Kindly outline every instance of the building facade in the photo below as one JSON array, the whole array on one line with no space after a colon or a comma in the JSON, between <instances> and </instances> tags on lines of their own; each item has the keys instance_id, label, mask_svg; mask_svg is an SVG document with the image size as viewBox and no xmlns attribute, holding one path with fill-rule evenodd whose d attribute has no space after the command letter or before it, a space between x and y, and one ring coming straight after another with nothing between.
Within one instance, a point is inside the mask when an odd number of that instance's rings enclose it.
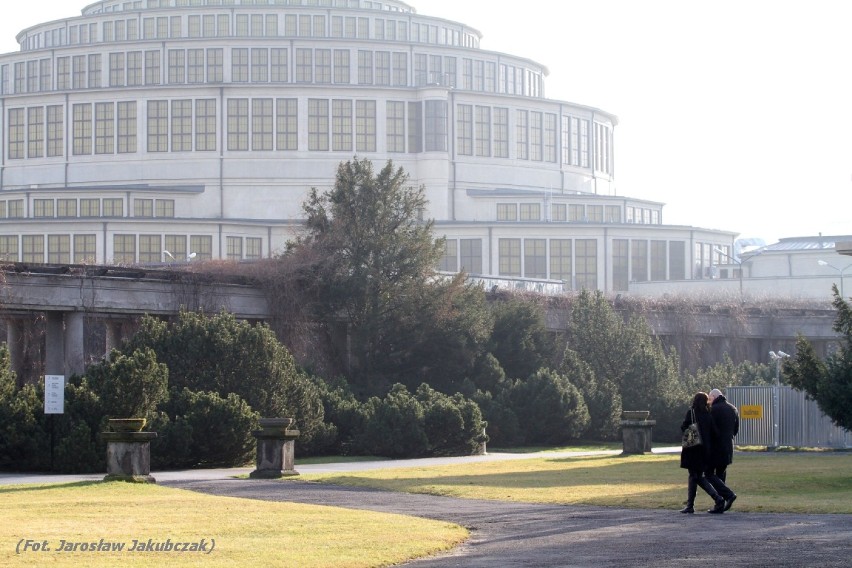
<instances>
[{"instance_id":1,"label":"building facade","mask_svg":"<svg viewBox=\"0 0 852 568\"><path fill-rule=\"evenodd\" d=\"M833 286L837 286L840 296L847 299L852 287L852 262L844 256L843 245L852 241L851 235L826 236L782 237L778 242L743 251L740 255L721 259L718 265L712 267L712 278L687 281L661 281L631 282L629 292L636 295L661 297L667 295L710 297L717 296L741 296L743 300L758 301L764 299L820 300L829 305L833 298ZM735 249L739 248L740 240L735 243Z\"/></svg>"},{"instance_id":2,"label":"building facade","mask_svg":"<svg viewBox=\"0 0 852 568\"><path fill-rule=\"evenodd\" d=\"M0 165L0 258L26 263L105 263L128 264L214 259L255 260L278 253L301 229L302 204L311 187L331 188L338 163L357 156L381 165L389 159L406 170L413 185L424 185L430 205L424 216L435 220L436 237L446 237L446 251L438 269L493 277L561 281L566 289L627 290L630 281L703 279L732 249L736 233L663 224L663 204L615 194L615 116L599 109L545 97L546 66L522 57L480 49L481 33L468 25L418 13L410 4L389 0L103 0L84 7L80 16L32 26L17 35L20 51L0 56L0 111L3 156Z\"/></svg>"}]
</instances>

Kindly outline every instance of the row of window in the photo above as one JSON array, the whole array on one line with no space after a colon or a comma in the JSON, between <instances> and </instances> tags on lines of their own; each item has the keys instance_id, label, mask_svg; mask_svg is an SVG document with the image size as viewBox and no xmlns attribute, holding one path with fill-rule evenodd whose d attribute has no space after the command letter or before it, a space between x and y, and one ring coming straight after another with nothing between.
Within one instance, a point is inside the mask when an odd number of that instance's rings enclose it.
<instances>
[{"instance_id":1,"label":"row of window","mask_svg":"<svg viewBox=\"0 0 852 568\"><path fill-rule=\"evenodd\" d=\"M525 68L497 62L462 58L460 75L457 57L397 51L341 49L256 47L252 48L232 48L158 49L86 54L35 59L0 66L0 93L17 94L97 88L170 84L245 83L351 84L383 86L420 86L434 84L474 91L538 97L542 91L542 74Z\"/></svg>"},{"instance_id":2,"label":"row of window","mask_svg":"<svg viewBox=\"0 0 852 568\"><path fill-rule=\"evenodd\" d=\"M71 155L137 153L140 130L143 126L147 152L218 151L218 99L147 100L145 124L139 125L136 101L77 103L71 105ZM521 109L459 104L457 108L456 148L457 154L539 161L557 163L558 115ZM228 98L225 103L227 116L225 148L229 151L299 151L299 98ZM377 152L380 116L376 100L328 99L309 98L301 120L306 120L307 150L314 151ZM384 111L386 152L415 153L447 150L447 103L443 101L386 101ZM7 125L8 155L9 160L65 156L65 126L64 105L9 108ZM611 128L596 124L596 131L608 141L589 144L589 120L565 115L562 119L562 158L564 164L588 168L591 158L597 170L609 173L611 146ZM510 141L514 143L514 153L510 155ZM590 145L596 150L590 158Z\"/></svg>"},{"instance_id":3,"label":"row of window","mask_svg":"<svg viewBox=\"0 0 852 568\"><path fill-rule=\"evenodd\" d=\"M498 276L561 280L574 289L598 287L598 239L499 238L498 243ZM613 239L611 254L613 290L627 291L629 282L680 280L686 279L686 242L679 241L629 239ZM189 260L211 260L213 251L213 237L209 235L115 234L113 238L112 262L121 264L154 263ZM92 263L97 261L96 234L58 234L54 235L0 235L0 260L34 263ZM450 272L464 271L474 275L483 273L482 239L477 238L448 239L437 269ZM224 257L231 260L262 259L262 237L226 236ZM695 252L714 247L711 243L697 243ZM696 268L704 261L696 257ZM718 263L718 253L713 253ZM700 273L695 278L705 277Z\"/></svg>"},{"instance_id":4,"label":"row of window","mask_svg":"<svg viewBox=\"0 0 852 568\"><path fill-rule=\"evenodd\" d=\"M91 14L158 8L205 6L224 6L247 5L261 6L265 5L290 6L304 6L362 8L408 13L411 9L404 5L366 0L129 0L117 0L113 2L104 1L98 6L87 9L84 13Z\"/></svg>"},{"instance_id":5,"label":"row of window","mask_svg":"<svg viewBox=\"0 0 852 568\"><path fill-rule=\"evenodd\" d=\"M456 152L460 155L509 158L509 109L460 104L457 105ZM553 162L557 161L557 114L517 109L515 113L515 125L516 159Z\"/></svg>"},{"instance_id":6,"label":"row of window","mask_svg":"<svg viewBox=\"0 0 852 568\"><path fill-rule=\"evenodd\" d=\"M258 99L236 98L227 100L226 148L230 151L298 150L298 99ZM148 152L215 151L218 146L217 99L154 100L147 102L146 136ZM377 152L377 106L375 100L327 99L308 99L306 112L308 151L322 151ZM137 103L127 102L82 103L72 104L71 155L133 153L137 151ZM388 101L388 151L404 153L406 141L410 152L447 151L447 105L445 101L403 102ZM10 160L59 156L64 155L64 107L59 104L45 107L12 108L8 115L8 156Z\"/></svg>"},{"instance_id":7,"label":"row of window","mask_svg":"<svg viewBox=\"0 0 852 568\"><path fill-rule=\"evenodd\" d=\"M543 220L557 222L618 223L622 223L622 205L596 205L552 203L550 207L550 218ZM542 203L497 203L496 217L498 221L541 221L543 208ZM633 223L635 218L639 219L638 223L652 224L660 224L659 211L636 207L626 206L628 222Z\"/></svg>"},{"instance_id":8,"label":"row of window","mask_svg":"<svg viewBox=\"0 0 852 568\"><path fill-rule=\"evenodd\" d=\"M31 216L25 209L25 199L0 200L0 218L25 218L29 216L35 218L124 217L124 206L125 200L121 198L34 198L32 202L32 211ZM171 199L134 198L133 203L133 217L175 218L175 202Z\"/></svg>"},{"instance_id":9,"label":"row of window","mask_svg":"<svg viewBox=\"0 0 852 568\"><path fill-rule=\"evenodd\" d=\"M561 280L572 289L596 289L598 285L598 239L499 238L498 243L498 276ZM613 239L612 263L613 289L617 291L627 291L629 281L668 280L682 280L686 278L686 245L684 241ZM446 239L443 255L439 264L439 270L451 272L464 271L470 274L482 274L482 239Z\"/></svg>"},{"instance_id":10,"label":"row of window","mask_svg":"<svg viewBox=\"0 0 852 568\"><path fill-rule=\"evenodd\" d=\"M402 12L408 13L410 10L407 6L390 3L376 2L369 0L129 0L116 0L112 2L105 1L95 8L89 8L85 13L106 13L133 10L176 7L253 5L258 6L268 5L287 6L305 6L361 8Z\"/></svg>"},{"instance_id":11,"label":"row of window","mask_svg":"<svg viewBox=\"0 0 852 568\"><path fill-rule=\"evenodd\" d=\"M459 104L456 111L456 152L461 155L510 158L510 113L508 108ZM564 114L561 128L562 164L588 168L592 158L596 171L612 174L612 128L606 124L594 123L594 154L590 156L590 120ZM552 162L557 163L558 125L558 114L516 109L514 113L515 151L513 159Z\"/></svg>"},{"instance_id":12,"label":"row of window","mask_svg":"<svg viewBox=\"0 0 852 568\"><path fill-rule=\"evenodd\" d=\"M97 234L52 234L48 235L0 235L0 260L29 263L76 264L97 262ZM112 262L120 264L155 263L191 260L212 260L213 236L207 235L115 234L113 238L113 251ZM231 260L254 260L262 258L262 238L253 237L227 236L224 257Z\"/></svg>"},{"instance_id":13,"label":"row of window","mask_svg":"<svg viewBox=\"0 0 852 568\"><path fill-rule=\"evenodd\" d=\"M267 14L258 13L244 14L219 13L215 14L186 14L166 16L143 16L68 25L31 33L21 40L22 51L55 47L142 40L166 39L247 37L256 38L327 38L395 41L475 48L480 45L476 35L455 28L422 22L412 22L407 19L361 17L338 15L277 13Z\"/></svg>"}]
</instances>

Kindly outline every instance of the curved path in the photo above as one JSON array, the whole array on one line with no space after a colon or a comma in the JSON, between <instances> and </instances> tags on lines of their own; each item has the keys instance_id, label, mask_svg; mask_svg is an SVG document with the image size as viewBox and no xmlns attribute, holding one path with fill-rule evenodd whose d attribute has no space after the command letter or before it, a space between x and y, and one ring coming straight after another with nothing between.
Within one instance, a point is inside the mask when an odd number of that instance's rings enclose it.
<instances>
[{"instance_id":1,"label":"curved path","mask_svg":"<svg viewBox=\"0 0 852 568\"><path fill-rule=\"evenodd\" d=\"M852 515L814 515L747 513L737 512L736 507L722 515L697 514L683 515L673 511L510 503L408 494L290 480L280 481L233 479L183 479L162 480L161 485L226 496L325 505L413 515L457 523L471 530L471 540L449 553L408 563L412 567L463 567L467 568L629 566L683 567L698 566L796 567L813 566L828 568L849 566L852 549Z\"/></svg>"}]
</instances>

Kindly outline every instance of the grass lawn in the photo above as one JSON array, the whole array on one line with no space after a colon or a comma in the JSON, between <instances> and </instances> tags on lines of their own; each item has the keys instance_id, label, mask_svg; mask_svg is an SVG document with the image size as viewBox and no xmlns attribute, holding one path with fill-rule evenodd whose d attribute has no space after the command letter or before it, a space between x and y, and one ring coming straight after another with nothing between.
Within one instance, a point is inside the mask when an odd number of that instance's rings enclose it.
<instances>
[{"instance_id":1,"label":"grass lawn","mask_svg":"<svg viewBox=\"0 0 852 568\"><path fill-rule=\"evenodd\" d=\"M404 516L309 505L260 501L214 496L145 484L84 482L68 484L0 486L3 517L0 523L0 566L85 566L90 567L193 566L360 567L389 565L451 548L468 537L467 530L449 523ZM130 551L135 541L200 543L203 538L209 552L174 552ZM107 552L78 550L57 551L67 543L99 543L102 538L106 542L124 544L125 550ZM50 551L33 551L34 544L46 541Z\"/></svg>"},{"instance_id":2,"label":"grass lawn","mask_svg":"<svg viewBox=\"0 0 852 568\"><path fill-rule=\"evenodd\" d=\"M679 467L679 454L620 457L537 458L430 467L375 470L342 474L305 474L300 479L337 484L375 487L398 491L468 498L559 504L581 504L638 508L658 508L679 509L686 498L687 472ZM852 513L852 453L810 453L738 453L728 472L728 482L739 497L735 505L737 511L820 513ZM712 505L710 499L700 488L696 506Z\"/></svg>"}]
</instances>

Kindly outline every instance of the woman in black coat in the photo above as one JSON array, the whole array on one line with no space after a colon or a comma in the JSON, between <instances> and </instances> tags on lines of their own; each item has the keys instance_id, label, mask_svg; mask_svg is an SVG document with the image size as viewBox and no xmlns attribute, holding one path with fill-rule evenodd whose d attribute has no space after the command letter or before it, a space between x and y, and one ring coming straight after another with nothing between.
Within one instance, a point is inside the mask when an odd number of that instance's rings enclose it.
<instances>
[{"instance_id":1,"label":"woman in black coat","mask_svg":"<svg viewBox=\"0 0 852 568\"><path fill-rule=\"evenodd\" d=\"M699 391L694 397L690 408L687 412L681 426L682 433L692 423L694 414L702 444L682 449L680 467L688 470L689 474L688 483L688 497L686 507L679 512L684 513L694 513L694 504L698 485L715 501L715 507L708 512L715 513L723 513L726 500L717 490L705 474L712 466L713 462L712 456L713 444L716 438L715 427L708 408L708 394Z\"/></svg>"}]
</instances>

